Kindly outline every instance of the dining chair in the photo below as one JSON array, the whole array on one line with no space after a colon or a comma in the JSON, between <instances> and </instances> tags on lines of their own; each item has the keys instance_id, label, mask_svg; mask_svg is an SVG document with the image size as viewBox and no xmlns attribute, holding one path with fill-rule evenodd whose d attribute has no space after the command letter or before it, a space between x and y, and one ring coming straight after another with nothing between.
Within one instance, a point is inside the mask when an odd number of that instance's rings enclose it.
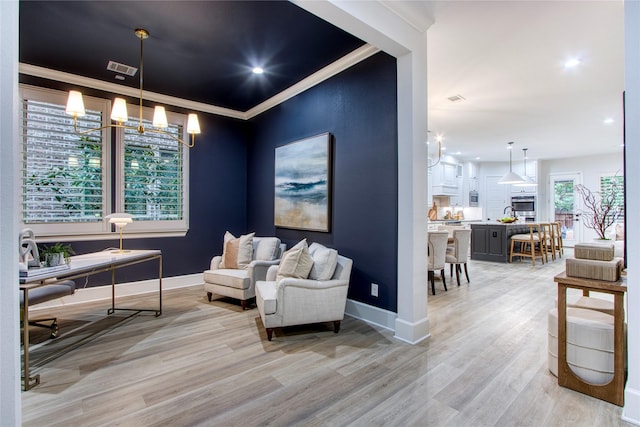
<instances>
[{"instance_id":1,"label":"dining chair","mask_svg":"<svg viewBox=\"0 0 640 427\"><path fill-rule=\"evenodd\" d=\"M465 275L468 283L470 282L467 267L467 263L469 255L471 236L471 229L457 229L453 231L453 243L448 244L445 262L450 264L450 275L453 276L453 271L454 265L456 270L456 278L459 287L460 285L460 278L461 266L464 266Z\"/></svg>"},{"instance_id":2,"label":"dining chair","mask_svg":"<svg viewBox=\"0 0 640 427\"><path fill-rule=\"evenodd\" d=\"M432 289L432 294L435 295L435 271L439 270L445 291L447 291L444 268L445 268L446 255L449 233L446 231L433 231L428 233L428 280L430 281Z\"/></svg>"}]
</instances>

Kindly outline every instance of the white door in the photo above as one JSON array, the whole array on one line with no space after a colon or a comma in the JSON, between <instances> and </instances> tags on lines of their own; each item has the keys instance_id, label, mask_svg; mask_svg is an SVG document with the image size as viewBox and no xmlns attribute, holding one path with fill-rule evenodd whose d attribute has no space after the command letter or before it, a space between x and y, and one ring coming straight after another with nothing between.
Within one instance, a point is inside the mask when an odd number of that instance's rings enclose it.
<instances>
[{"instance_id":1,"label":"white door","mask_svg":"<svg viewBox=\"0 0 640 427\"><path fill-rule=\"evenodd\" d=\"M581 198L575 189L576 185L583 183L581 173L551 173L549 194L551 195L550 205L550 213L549 217L556 221L561 221L563 242L565 246L573 247L575 243L582 242L582 226L580 217L581 207Z\"/></svg>"}]
</instances>

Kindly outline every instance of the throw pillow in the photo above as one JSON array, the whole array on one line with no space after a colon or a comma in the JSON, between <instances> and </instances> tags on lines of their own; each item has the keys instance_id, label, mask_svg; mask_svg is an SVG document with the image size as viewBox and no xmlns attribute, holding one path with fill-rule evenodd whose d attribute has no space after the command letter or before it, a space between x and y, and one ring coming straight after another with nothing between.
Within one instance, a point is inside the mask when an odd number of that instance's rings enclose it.
<instances>
[{"instance_id":1,"label":"throw pillow","mask_svg":"<svg viewBox=\"0 0 640 427\"><path fill-rule=\"evenodd\" d=\"M257 244L255 250L255 260L261 260L270 261L276 259L278 254L281 242L279 238L275 237L263 237L258 239Z\"/></svg>"},{"instance_id":2,"label":"throw pillow","mask_svg":"<svg viewBox=\"0 0 640 427\"><path fill-rule=\"evenodd\" d=\"M299 278L304 279L308 278L311 269L313 265L313 260L309 253L306 239L304 239L284 253L281 259L276 277L276 281L278 282L286 277Z\"/></svg>"},{"instance_id":3,"label":"throw pillow","mask_svg":"<svg viewBox=\"0 0 640 427\"><path fill-rule=\"evenodd\" d=\"M246 269L252 260L253 252L253 239L255 233L244 235L237 238L228 231L225 233L224 240L223 253L220 268L225 269Z\"/></svg>"},{"instance_id":4,"label":"throw pillow","mask_svg":"<svg viewBox=\"0 0 640 427\"><path fill-rule=\"evenodd\" d=\"M315 280L329 280L333 277L337 264L337 258L338 254L336 250L328 248L320 244L314 242L309 249L314 262L311 270L309 274L309 278Z\"/></svg>"}]
</instances>

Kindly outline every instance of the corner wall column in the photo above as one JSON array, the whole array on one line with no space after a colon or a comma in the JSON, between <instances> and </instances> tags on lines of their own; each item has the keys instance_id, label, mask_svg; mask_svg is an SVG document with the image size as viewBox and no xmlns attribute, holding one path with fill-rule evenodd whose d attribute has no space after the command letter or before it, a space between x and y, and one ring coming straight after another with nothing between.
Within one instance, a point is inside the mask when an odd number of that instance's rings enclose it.
<instances>
[{"instance_id":1,"label":"corner wall column","mask_svg":"<svg viewBox=\"0 0 640 427\"><path fill-rule=\"evenodd\" d=\"M429 323L427 309L427 206L426 202L427 188L427 80L426 35L423 47L397 58L398 112L398 314L396 319L395 332L396 338L411 343L417 343L429 337Z\"/></svg>"},{"instance_id":2,"label":"corner wall column","mask_svg":"<svg viewBox=\"0 0 640 427\"><path fill-rule=\"evenodd\" d=\"M634 197L640 189L640 171L637 167L637 162L640 157L640 123L638 119L640 115L640 28L638 24L640 20L640 2L627 0L624 2L625 38L625 144L626 158L625 162L626 198L626 210L629 219L626 223L626 237L628 264L627 324L628 336L627 348L628 376L625 391L625 403L622 418L626 421L640 425L640 367L637 363L640 359L640 338L638 332L640 328L640 262L640 224L637 219L640 208L640 198Z\"/></svg>"},{"instance_id":3,"label":"corner wall column","mask_svg":"<svg viewBox=\"0 0 640 427\"><path fill-rule=\"evenodd\" d=\"M0 46L0 110L0 177L0 230L3 240L0 246L0 334L0 409L0 418L2 425L13 426L21 426L20 357L19 318L19 289L17 281L18 273L18 219L17 206L19 206L17 172L19 161L17 148L19 143L18 131L19 117L18 108L19 104L18 93L18 44L19 6L16 0L2 0L0 4L0 38L3 42Z\"/></svg>"}]
</instances>

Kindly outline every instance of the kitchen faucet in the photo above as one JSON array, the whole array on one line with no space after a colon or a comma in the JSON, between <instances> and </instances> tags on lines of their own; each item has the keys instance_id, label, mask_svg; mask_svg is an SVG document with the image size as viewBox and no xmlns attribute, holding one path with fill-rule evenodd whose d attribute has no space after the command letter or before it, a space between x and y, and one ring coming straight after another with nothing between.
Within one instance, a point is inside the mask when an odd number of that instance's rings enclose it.
<instances>
[{"instance_id":1,"label":"kitchen faucet","mask_svg":"<svg viewBox=\"0 0 640 427\"><path fill-rule=\"evenodd\" d=\"M511 210L511 215L513 218L517 218L517 216L515 211L513 207L514 206L509 205L504 208L503 212L506 216L507 210Z\"/></svg>"}]
</instances>

